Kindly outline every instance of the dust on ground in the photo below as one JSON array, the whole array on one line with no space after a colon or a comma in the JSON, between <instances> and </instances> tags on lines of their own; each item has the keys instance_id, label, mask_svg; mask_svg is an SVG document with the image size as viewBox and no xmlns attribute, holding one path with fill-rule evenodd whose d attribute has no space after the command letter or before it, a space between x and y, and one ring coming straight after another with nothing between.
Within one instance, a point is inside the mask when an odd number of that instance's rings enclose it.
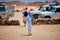
<instances>
[{"instance_id":1,"label":"dust on ground","mask_svg":"<svg viewBox=\"0 0 60 40\"><path fill-rule=\"evenodd\" d=\"M27 28L29 27L23 27L24 23L23 25L22 13L20 12L15 12L15 13L14 17L10 18L11 21L11 19L15 20L19 20L20 21L20 25L18 26L0 26L0 40L60 40L60 25L33 25L32 28L32 36L24 36L22 35L27 35L28 33L28 29Z\"/></svg>"}]
</instances>

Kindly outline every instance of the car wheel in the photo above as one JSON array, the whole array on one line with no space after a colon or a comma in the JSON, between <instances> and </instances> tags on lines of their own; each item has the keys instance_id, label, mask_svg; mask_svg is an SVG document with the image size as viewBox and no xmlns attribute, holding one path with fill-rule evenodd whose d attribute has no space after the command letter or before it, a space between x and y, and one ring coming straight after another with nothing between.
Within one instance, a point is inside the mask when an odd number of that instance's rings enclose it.
<instances>
[{"instance_id":1,"label":"car wheel","mask_svg":"<svg viewBox=\"0 0 60 40\"><path fill-rule=\"evenodd\" d=\"M50 16L46 16L43 18L52 18Z\"/></svg>"},{"instance_id":2,"label":"car wheel","mask_svg":"<svg viewBox=\"0 0 60 40\"><path fill-rule=\"evenodd\" d=\"M34 19L38 19L38 14L34 14L33 17Z\"/></svg>"}]
</instances>

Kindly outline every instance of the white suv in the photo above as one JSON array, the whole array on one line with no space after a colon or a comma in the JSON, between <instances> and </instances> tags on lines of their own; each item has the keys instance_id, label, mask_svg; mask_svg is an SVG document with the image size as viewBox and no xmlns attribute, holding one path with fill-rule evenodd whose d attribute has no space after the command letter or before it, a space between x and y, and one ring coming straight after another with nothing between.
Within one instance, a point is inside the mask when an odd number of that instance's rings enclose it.
<instances>
[{"instance_id":1,"label":"white suv","mask_svg":"<svg viewBox=\"0 0 60 40\"><path fill-rule=\"evenodd\" d=\"M31 13L32 13L34 18L38 19L39 18L59 18L60 20L60 5L56 5L58 6L50 6L52 7L48 6L49 8L49 10L42 10L42 8L40 8L40 10L31 11Z\"/></svg>"},{"instance_id":2,"label":"white suv","mask_svg":"<svg viewBox=\"0 0 60 40\"><path fill-rule=\"evenodd\" d=\"M0 18L5 18L3 19L7 18L15 16L14 15L14 7L13 6L1 5L0 6Z\"/></svg>"}]
</instances>

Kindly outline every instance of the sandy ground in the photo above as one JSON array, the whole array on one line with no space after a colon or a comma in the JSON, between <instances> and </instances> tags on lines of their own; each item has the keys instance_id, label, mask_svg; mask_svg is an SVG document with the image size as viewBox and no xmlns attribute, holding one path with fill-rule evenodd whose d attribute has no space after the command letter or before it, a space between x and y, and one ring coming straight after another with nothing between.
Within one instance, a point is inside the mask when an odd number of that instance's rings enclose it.
<instances>
[{"instance_id":1,"label":"sandy ground","mask_svg":"<svg viewBox=\"0 0 60 40\"><path fill-rule=\"evenodd\" d=\"M60 40L60 25L33 25L32 28L32 36L23 36L28 34L28 30L26 29L29 27L23 27L22 16L23 15L19 12L16 12L14 17L9 19L11 20L11 19L15 20L19 20L20 21L20 25L18 26L0 26L0 40Z\"/></svg>"}]
</instances>

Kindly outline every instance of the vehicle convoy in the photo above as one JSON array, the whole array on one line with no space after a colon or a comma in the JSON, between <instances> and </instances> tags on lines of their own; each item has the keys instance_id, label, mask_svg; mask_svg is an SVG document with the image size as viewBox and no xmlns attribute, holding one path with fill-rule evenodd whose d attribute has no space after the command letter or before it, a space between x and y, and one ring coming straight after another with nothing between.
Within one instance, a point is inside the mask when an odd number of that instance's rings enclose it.
<instances>
[{"instance_id":1,"label":"vehicle convoy","mask_svg":"<svg viewBox=\"0 0 60 40\"><path fill-rule=\"evenodd\" d=\"M33 17L33 21L37 21L35 20L42 18L47 18L56 19L60 19L60 5L54 6L44 5L46 6L41 6L39 9L39 10L30 11L30 13L31 13Z\"/></svg>"},{"instance_id":2,"label":"vehicle convoy","mask_svg":"<svg viewBox=\"0 0 60 40\"><path fill-rule=\"evenodd\" d=\"M17 21L15 20L11 21L13 20L9 21L9 18L14 17L14 6L2 5L0 5L0 25L5 25L6 24L11 25L15 23L16 25L17 23Z\"/></svg>"}]
</instances>

